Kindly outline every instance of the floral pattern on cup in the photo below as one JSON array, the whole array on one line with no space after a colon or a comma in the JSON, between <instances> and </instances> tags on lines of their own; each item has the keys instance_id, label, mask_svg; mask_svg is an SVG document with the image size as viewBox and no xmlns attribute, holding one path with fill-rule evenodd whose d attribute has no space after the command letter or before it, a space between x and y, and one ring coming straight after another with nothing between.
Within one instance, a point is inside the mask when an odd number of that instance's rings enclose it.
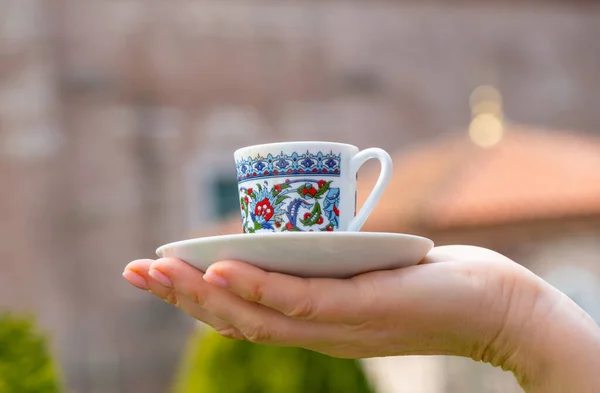
<instances>
[{"instance_id":1,"label":"floral pattern on cup","mask_svg":"<svg viewBox=\"0 0 600 393\"><path fill-rule=\"evenodd\" d=\"M240 189L240 204L242 212L243 228L245 233L255 233L262 230L273 231L293 231L297 232L332 231L339 228L339 219L340 189L335 187L331 181L306 178L304 179L285 179L283 183L276 182L272 184L268 182L244 184Z\"/></svg>"}]
</instances>

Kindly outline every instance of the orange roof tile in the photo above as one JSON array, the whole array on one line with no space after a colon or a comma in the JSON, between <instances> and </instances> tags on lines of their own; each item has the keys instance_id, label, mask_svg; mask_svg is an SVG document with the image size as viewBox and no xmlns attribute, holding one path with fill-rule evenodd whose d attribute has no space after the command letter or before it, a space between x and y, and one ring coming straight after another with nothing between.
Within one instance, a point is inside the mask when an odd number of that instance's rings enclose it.
<instances>
[{"instance_id":1,"label":"orange roof tile","mask_svg":"<svg viewBox=\"0 0 600 393\"><path fill-rule=\"evenodd\" d=\"M581 215L600 214L600 139L573 133L563 133L514 127L509 129L501 142L492 148L484 149L472 143L466 136L446 139L394 159L395 171L394 178L376 210L370 218L364 230L396 230L418 227L435 228L474 225L490 225L518 221ZM374 182L372 174L365 182L360 184L361 204Z\"/></svg>"}]
</instances>

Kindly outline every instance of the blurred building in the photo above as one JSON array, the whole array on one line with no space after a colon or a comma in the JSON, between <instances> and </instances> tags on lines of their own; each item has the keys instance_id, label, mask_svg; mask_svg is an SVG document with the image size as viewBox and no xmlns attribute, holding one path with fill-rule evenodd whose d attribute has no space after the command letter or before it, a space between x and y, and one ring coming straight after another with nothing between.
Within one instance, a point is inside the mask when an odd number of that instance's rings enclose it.
<instances>
[{"instance_id":1,"label":"blurred building","mask_svg":"<svg viewBox=\"0 0 600 393\"><path fill-rule=\"evenodd\" d=\"M463 1L427 2L353 1L295 2L210 0L164 2L133 0L0 0L0 236L0 307L35 312L53 335L71 392L160 393L167 391L192 322L170 307L128 286L119 275L129 259L152 256L155 247L186 236L191 229L216 230L214 225L237 208L232 152L236 147L269 141L322 139L344 141L363 147L380 146L398 153L397 172L412 176L413 191L400 176L397 185L406 204L393 203L399 223L385 221L372 228L399 230L406 220L407 228L433 237L439 244L460 241L485 245L519 258L545 276L589 278L584 261L575 266L546 263L559 255L588 255L595 227L593 203L594 191L561 187L542 175L540 166L529 172L510 164L528 151L550 160L561 146L570 147L563 161L580 157L572 151L593 151L585 136L554 135L553 129L581 130L590 134L600 129L598 65L600 61L600 15L594 1ZM480 147L494 141L487 136L465 141L450 138L420 149L419 144L465 126L470 120L469 95L474 88L488 84L496 86L504 96L504 113L519 124L536 124L543 130L533 136L510 131L494 151ZM505 179L511 186L536 185L535 190L564 189L565 194L495 194L493 179ZM445 371L440 373L440 392L467 392L444 382L462 380ZM453 197L436 200L431 192L438 187ZM513 173L533 173L527 180L509 180ZM479 168L464 159L472 154ZM569 170L551 166L564 175Z\"/></svg>"}]
</instances>

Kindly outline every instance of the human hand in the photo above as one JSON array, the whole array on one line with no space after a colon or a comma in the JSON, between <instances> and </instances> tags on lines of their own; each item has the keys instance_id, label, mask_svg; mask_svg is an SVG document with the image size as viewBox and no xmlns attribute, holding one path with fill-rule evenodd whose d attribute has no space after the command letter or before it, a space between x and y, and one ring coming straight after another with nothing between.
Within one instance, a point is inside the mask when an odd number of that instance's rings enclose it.
<instances>
[{"instance_id":1,"label":"human hand","mask_svg":"<svg viewBox=\"0 0 600 393\"><path fill-rule=\"evenodd\" d=\"M226 337L273 345L297 346L338 357L357 358L418 354L445 354L469 357L514 371L524 384L530 383L532 370L524 356L532 349L523 345L523 338L535 331L533 316L548 314L547 297L549 286L526 269L499 254L486 249L464 246L436 247L421 264L403 269L367 273L347 280L327 279L306 279L266 272L242 262L226 261L213 264L205 274L178 259L136 260L127 266L124 276L135 286L147 290L180 308L193 317L208 324Z\"/></svg>"},{"instance_id":2,"label":"human hand","mask_svg":"<svg viewBox=\"0 0 600 393\"><path fill-rule=\"evenodd\" d=\"M499 254L479 248L454 246L435 248L420 265L402 269L364 274L348 280L322 279L305 279L267 272L240 262L221 262L214 265L204 274L184 262L172 259L144 260L132 262L125 271L139 274L151 292L177 306L193 317L207 323L227 337L268 344L298 346L335 356L356 358L393 355L434 353L467 356L480 360L492 355L489 350L502 332L516 281L524 269Z\"/></svg>"}]
</instances>

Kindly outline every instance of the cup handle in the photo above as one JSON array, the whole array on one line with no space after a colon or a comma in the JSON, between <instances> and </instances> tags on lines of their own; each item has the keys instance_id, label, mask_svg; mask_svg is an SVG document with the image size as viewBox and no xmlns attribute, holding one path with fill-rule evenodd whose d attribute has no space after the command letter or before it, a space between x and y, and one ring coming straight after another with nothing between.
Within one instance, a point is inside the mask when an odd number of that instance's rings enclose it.
<instances>
[{"instance_id":1,"label":"cup handle","mask_svg":"<svg viewBox=\"0 0 600 393\"><path fill-rule=\"evenodd\" d=\"M376 184L362 207L348 226L347 231L357 232L362 228L367 219L374 209L382 196L391 179L393 167L392 159L386 151L378 148L369 148L360 152L353 157L350 162L350 170L354 177L356 176L360 168L368 161L372 159L376 159L380 161L381 167L381 171Z\"/></svg>"}]
</instances>

